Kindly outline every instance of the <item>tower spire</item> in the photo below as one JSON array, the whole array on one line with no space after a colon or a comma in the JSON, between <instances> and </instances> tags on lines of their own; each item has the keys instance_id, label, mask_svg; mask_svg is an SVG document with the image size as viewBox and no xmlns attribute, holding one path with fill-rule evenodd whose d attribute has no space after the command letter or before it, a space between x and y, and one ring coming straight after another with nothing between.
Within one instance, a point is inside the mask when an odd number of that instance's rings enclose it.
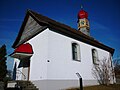
<instances>
[{"instance_id":1,"label":"tower spire","mask_svg":"<svg viewBox=\"0 0 120 90\"><path fill-rule=\"evenodd\" d=\"M82 11L83 8L83 5L81 3L80 7Z\"/></svg>"}]
</instances>

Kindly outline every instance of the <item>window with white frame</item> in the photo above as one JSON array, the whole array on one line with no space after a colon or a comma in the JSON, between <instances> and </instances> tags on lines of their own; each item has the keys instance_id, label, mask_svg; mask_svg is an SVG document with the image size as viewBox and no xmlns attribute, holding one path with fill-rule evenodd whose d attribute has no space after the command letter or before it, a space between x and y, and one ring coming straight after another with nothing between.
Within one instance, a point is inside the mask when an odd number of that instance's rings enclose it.
<instances>
[{"instance_id":1,"label":"window with white frame","mask_svg":"<svg viewBox=\"0 0 120 90\"><path fill-rule=\"evenodd\" d=\"M93 64L94 64L98 65L99 63L98 57L98 53L96 49L92 49L92 54Z\"/></svg>"},{"instance_id":2,"label":"window with white frame","mask_svg":"<svg viewBox=\"0 0 120 90\"><path fill-rule=\"evenodd\" d=\"M72 43L72 56L73 60L81 61L80 60L80 46L76 43Z\"/></svg>"}]
</instances>

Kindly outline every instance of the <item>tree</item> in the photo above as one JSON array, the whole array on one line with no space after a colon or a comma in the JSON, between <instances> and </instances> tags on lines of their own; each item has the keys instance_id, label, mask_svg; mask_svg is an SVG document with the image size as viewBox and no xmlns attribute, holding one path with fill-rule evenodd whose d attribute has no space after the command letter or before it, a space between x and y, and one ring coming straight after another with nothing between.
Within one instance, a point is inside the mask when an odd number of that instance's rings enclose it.
<instances>
[{"instance_id":1,"label":"tree","mask_svg":"<svg viewBox=\"0 0 120 90\"><path fill-rule=\"evenodd\" d=\"M117 58L113 60L114 66L115 75L116 79L116 83L120 83L120 57L117 57Z\"/></svg>"},{"instance_id":2,"label":"tree","mask_svg":"<svg viewBox=\"0 0 120 90\"><path fill-rule=\"evenodd\" d=\"M114 67L115 75L120 75L120 57L119 57L115 59L114 58L113 64L114 62Z\"/></svg>"},{"instance_id":3,"label":"tree","mask_svg":"<svg viewBox=\"0 0 120 90\"><path fill-rule=\"evenodd\" d=\"M93 65L93 69L91 70L94 72L92 72L94 76L94 78L96 78L99 84L108 85L111 83L114 83L114 74L112 65L112 61L110 57L109 59L104 58L103 60L99 60L98 59L99 63L98 65Z\"/></svg>"},{"instance_id":4,"label":"tree","mask_svg":"<svg viewBox=\"0 0 120 90\"><path fill-rule=\"evenodd\" d=\"M6 46L4 44L0 49L0 81L4 81L3 80L6 76L7 72L7 68L6 61L7 60L6 55L7 54L6 51Z\"/></svg>"}]
</instances>

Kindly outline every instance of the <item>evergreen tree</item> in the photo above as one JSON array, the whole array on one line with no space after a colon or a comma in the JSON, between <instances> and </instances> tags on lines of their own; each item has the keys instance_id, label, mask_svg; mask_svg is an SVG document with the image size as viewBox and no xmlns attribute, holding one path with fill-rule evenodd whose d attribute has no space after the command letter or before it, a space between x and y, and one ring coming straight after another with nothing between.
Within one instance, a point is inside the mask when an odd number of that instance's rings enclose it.
<instances>
[{"instance_id":1,"label":"evergreen tree","mask_svg":"<svg viewBox=\"0 0 120 90\"><path fill-rule=\"evenodd\" d=\"M7 60L6 55L7 54L6 51L6 45L2 45L4 46L0 47L0 81L4 81L3 80L6 76L7 72L7 68L6 61Z\"/></svg>"}]
</instances>

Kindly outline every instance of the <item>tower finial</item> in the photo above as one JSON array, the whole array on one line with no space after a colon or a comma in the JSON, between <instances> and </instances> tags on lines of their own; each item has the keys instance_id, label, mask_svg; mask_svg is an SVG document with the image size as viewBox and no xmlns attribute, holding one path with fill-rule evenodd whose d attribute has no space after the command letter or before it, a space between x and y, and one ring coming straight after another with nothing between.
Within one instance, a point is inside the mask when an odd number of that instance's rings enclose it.
<instances>
[{"instance_id":1,"label":"tower finial","mask_svg":"<svg viewBox=\"0 0 120 90\"><path fill-rule=\"evenodd\" d=\"M83 9L83 5L81 4L80 8L81 6L81 9Z\"/></svg>"}]
</instances>

